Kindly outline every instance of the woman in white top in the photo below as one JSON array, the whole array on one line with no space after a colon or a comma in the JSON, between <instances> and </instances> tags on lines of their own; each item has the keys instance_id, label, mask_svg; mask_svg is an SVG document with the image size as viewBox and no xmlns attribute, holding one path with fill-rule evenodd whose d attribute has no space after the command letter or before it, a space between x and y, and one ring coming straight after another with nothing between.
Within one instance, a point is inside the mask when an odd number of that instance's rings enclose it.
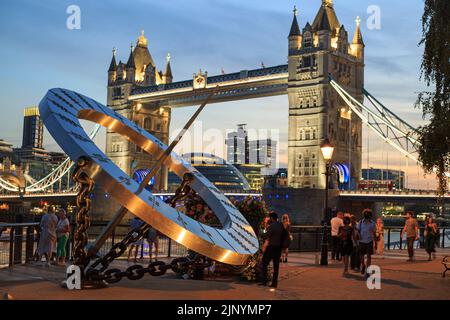
<instances>
[{"instance_id":1,"label":"woman in white top","mask_svg":"<svg viewBox=\"0 0 450 320\"><path fill-rule=\"evenodd\" d=\"M64 266L66 257L66 246L67 242L70 232L70 225L69 221L66 216L66 213L64 209L60 209L58 213L59 220L57 224L56 230L57 234L57 264Z\"/></svg>"},{"instance_id":2,"label":"woman in white top","mask_svg":"<svg viewBox=\"0 0 450 320\"><path fill-rule=\"evenodd\" d=\"M56 235L56 228L58 221L58 219L54 213L53 207L49 207L47 213L42 217L40 225L40 229L41 229L38 247L37 251L39 258L39 262L42 258L42 256L46 256L46 266L50 266L50 261L53 250L56 245L57 236Z\"/></svg>"}]
</instances>

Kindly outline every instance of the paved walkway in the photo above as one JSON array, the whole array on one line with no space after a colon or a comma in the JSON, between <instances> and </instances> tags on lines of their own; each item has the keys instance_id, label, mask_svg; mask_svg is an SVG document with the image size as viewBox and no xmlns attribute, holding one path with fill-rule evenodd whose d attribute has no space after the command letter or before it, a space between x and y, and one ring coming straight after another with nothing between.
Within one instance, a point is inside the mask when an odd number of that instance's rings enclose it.
<instances>
[{"instance_id":1,"label":"paved walkway","mask_svg":"<svg viewBox=\"0 0 450 320\"><path fill-rule=\"evenodd\" d=\"M312 253L290 254L289 263L281 265L279 287L275 290L240 281L236 278L214 278L201 281L177 279L171 272L162 277L152 277L148 275L137 281L124 280L105 289L75 291L70 291L59 286L60 282L65 279L65 269L57 266L46 267L41 265L24 265L0 270L0 298L7 294L14 299L132 299L185 299L204 300L211 299L232 300L247 299L251 300L294 299L310 300L325 299L347 299L352 300L387 299L450 300L450 271L447 278L442 278L443 268L441 264L443 255L450 255L450 250L438 252L437 260L429 262L424 251L417 251L416 262L406 262L406 251L388 251L384 258L374 257L373 264L381 267L381 290L369 290L364 277L357 273L352 273L345 278L342 274L343 265L339 262L332 262L326 267L317 266L319 255ZM119 261L115 264L123 270L127 267L127 261Z\"/></svg>"}]
</instances>

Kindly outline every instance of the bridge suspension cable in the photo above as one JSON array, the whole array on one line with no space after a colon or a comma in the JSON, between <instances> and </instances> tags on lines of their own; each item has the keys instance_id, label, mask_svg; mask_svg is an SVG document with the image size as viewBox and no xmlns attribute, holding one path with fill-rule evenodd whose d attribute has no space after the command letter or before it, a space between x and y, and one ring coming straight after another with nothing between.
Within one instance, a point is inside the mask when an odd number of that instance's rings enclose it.
<instances>
[{"instance_id":1,"label":"bridge suspension cable","mask_svg":"<svg viewBox=\"0 0 450 320\"><path fill-rule=\"evenodd\" d=\"M411 126L404 121L400 119L380 103L364 90L364 94L373 104L372 108L364 105L354 98L337 83L333 80L331 80L330 84L344 101L359 118L374 132L383 140L407 157L417 162L419 162L418 158L416 154L419 143L417 139L417 131ZM407 150L406 143L413 147L412 151Z\"/></svg>"},{"instance_id":2,"label":"bridge suspension cable","mask_svg":"<svg viewBox=\"0 0 450 320\"><path fill-rule=\"evenodd\" d=\"M361 103L352 96L335 81L330 78L330 84L353 112L374 132L383 140L405 156L407 160L410 159L422 166L418 158L418 149L420 146L418 139L418 130L399 117L367 91L363 89L363 96L368 99L372 106L370 107ZM446 172L447 177L450 177L450 173Z\"/></svg>"},{"instance_id":3,"label":"bridge suspension cable","mask_svg":"<svg viewBox=\"0 0 450 320\"><path fill-rule=\"evenodd\" d=\"M30 185L25 187L25 193L31 193L43 191L50 187L54 184L60 181L63 177L67 175L74 163L70 158L67 158L46 176L38 181L30 176L26 177L26 180L33 181ZM4 189L8 191L16 192L20 191L19 186L15 185L0 177L0 189ZM101 126L98 124L96 124L89 133L89 138L94 139L98 132Z\"/></svg>"}]
</instances>

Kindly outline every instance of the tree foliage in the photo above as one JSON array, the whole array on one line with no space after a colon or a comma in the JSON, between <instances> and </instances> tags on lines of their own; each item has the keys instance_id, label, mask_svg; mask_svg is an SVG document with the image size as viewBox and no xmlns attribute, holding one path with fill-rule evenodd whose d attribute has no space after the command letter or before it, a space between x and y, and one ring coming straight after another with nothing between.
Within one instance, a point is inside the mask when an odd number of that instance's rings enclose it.
<instances>
[{"instance_id":1,"label":"tree foliage","mask_svg":"<svg viewBox=\"0 0 450 320\"><path fill-rule=\"evenodd\" d=\"M419 93L416 106L422 109L424 118L429 118L430 122L426 125L419 128L419 140L421 144L419 151L419 158L426 172L436 172L439 184L438 194L443 195L448 189L448 178L446 174L450 168L450 0L425 0L424 13L422 19L423 36L419 44L424 46L424 50L421 68L421 76L426 82L428 90Z\"/></svg>"}]
</instances>

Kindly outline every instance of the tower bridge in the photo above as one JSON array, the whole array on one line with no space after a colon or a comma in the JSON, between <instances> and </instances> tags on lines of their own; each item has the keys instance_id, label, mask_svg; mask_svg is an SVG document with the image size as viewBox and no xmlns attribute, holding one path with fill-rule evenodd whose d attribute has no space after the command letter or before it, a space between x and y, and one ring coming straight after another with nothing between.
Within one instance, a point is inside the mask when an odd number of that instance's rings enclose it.
<instances>
[{"instance_id":1,"label":"tower bridge","mask_svg":"<svg viewBox=\"0 0 450 320\"><path fill-rule=\"evenodd\" d=\"M290 187L325 189L325 178L321 173L326 165L320 154L320 145L327 137L335 144L335 161L348 169L350 184L355 186L360 177L362 150L362 120L358 117L348 117L341 113L342 108L349 109L330 83L330 75L353 97L359 102L363 102L364 72L364 44L359 21L357 18L352 41L345 26L340 23L331 0L323 0L312 23L305 21L304 28L300 29L296 7L288 35L288 60L286 64L219 75L209 76L206 71L194 73L192 79L174 82L170 56L168 57L164 71L158 70L149 50L149 42L143 32L130 52L126 63L121 61L117 63L115 49L108 71L108 106L123 116L133 121L154 135L164 143L168 144L171 113L171 109L199 104L212 90L216 90L211 102L224 102L278 95L287 95L289 107L285 115L289 117L288 150L288 178ZM155 160L142 153L140 149L114 132L107 131L106 155L124 171L131 175L133 170L151 167ZM167 170L163 168L154 181L157 189L167 189Z\"/></svg>"},{"instance_id":2,"label":"tower bridge","mask_svg":"<svg viewBox=\"0 0 450 320\"><path fill-rule=\"evenodd\" d=\"M172 108L190 106L202 103L212 90L217 89L210 102L211 103L234 101L242 99L248 99L287 94L288 80L288 64L271 67L249 70L244 70L229 74L218 75L209 77L200 70L198 74L194 74L193 80L182 81L165 84L133 88L128 100L143 104L150 103L156 103L161 107L170 107Z\"/></svg>"},{"instance_id":3,"label":"tower bridge","mask_svg":"<svg viewBox=\"0 0 450 320\"><path fill-rule=\"evenodd\" d=\"M300 30L297 9L295 9L288 37L288 60L286 64L212 76L206 71L199 70L191 79L173 82L171 60L168 54L164 71L158 69L150 53L148 40L142 31L135 45L131 47L127 62L117 61L115 48L108 70L107 106L133 122L168 145L172 109L199 104L215 89L211 103L227 102L287 94L288 107L284 116L289 117L288 140L288 185L294 189L325 189L325 162L320 153L320 145L327 138L335 145L334 162L348 174L348 188L354 189L361 176L362 148L362 126L365 125L404 156L418 162L416 131L364 89L364 65L365 47L358 17L351 41L346 27L340 23L332 0L323 0L312 23L306 22ZM53 172L44 178L20 189L11 180L0 178L0 190L6 190L13 194L0 196L0 201L12 201L16 199L32 200L38 197L51 197L70 200L76 190L50 195L47 191L56 183L67 176L72 166L71 160L67 159ZM153 167L156 159L120 135L108 129L106 140L106 154L122 171L131 176L137 170ZM164 166L155 177L154 189L167 190L167 170ZM101 203L94 201L93 212L115 212L113 201ZM405 197L396 194L386 195L387 199L402 201L409 197L434 201L435 195L409 195ZM339 197L352 201L364 196L342 193ZM371 201L380 200L377 196L364 195ZM97 125L89 137L94 138L99 129ZM99 185L96 191L97 196L104 196Z\"/></svg>"}]
</instances>

